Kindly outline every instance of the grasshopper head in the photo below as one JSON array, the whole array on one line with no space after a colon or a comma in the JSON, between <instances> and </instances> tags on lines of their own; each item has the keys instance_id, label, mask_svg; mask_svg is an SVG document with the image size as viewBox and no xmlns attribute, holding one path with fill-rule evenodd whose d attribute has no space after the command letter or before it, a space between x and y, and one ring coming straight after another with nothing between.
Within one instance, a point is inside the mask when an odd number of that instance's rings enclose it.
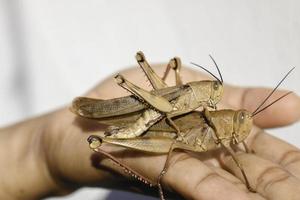
<instances>
[{"instance_id":1,"label":"grasshopper head","mask_svg":"<svg viewBox=\"0 0 300 200\"><path fill-rule=\"evenodd\" d=\"M221 82L217 81L211 81L211 92L210 101L211 105L210 105L211 107L216 108L216 104L221 100L223 93L223 86Z\"/></svg>"},{"instance_id":2,"label":"grasshopper head","mask_svg":"<svg viewBox=\"0 0 300 200\"><path fill-rule=\"evenodd\" d=\"M252 128L253 122L252 113L251 113L248 111L243 109L235 112L233 122L233 128L235 135L233 138L233 143L239 143L243 141L249 134Z\"/></svg>"},{"instance_id":3,"label":"grasshopper head","mask_svg":"<svg viewBox=\"0 0 300 200\"><path fill-rule=\"evenodd\" d=\"M211 75L217 80L215 81L202 81L207 84L208 84L208 90L203 92L210 96L205 98L207 98L207 99L203 101L207 101L208 102L207 106L211 107L215 109L216 109L216 104L220 101L223 94L223 79L220 71L218 66L216 62L211 55L209 55L213 62L217 70L220 77L220 79L207 69L203 67L200 65L194 63L190 63L204 70ZM200 94L203 90L200 89ZM199 98L200 97L204 97L200 95ZM199 102L200 98L198 101Z\"/></svg>"},{"instance_id":4,"label":"grasshopper head","mask_svg":"<svg viewBox=\"0 0 300 200\"><path fill-rule=\"evenodd\" d=\"M223 85L218 81L212 81L206 80L208 81L201 81L191 82L188 84L191 88L197 101L208 106L212 108L216 108L216 104L221 100L223 93Z\"/></svg>"}]
</instances>

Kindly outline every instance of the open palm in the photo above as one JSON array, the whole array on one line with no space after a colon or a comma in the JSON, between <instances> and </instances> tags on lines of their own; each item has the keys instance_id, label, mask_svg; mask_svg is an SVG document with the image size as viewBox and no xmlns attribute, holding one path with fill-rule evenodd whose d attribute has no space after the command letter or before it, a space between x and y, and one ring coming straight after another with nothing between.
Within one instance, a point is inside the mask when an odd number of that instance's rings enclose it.
<instances>
[{"instance_id":1,"label":"open palm","mask_svg":"<svg viewBox=\"0 0 300 200\"><path fill-rule=\"evenodd\" d=\"M212 200L217 199L297 199L297 191L300 191L300 153L299 149L265 132L260 128L283 126L299 120L300 100L296 95L292 94L257 116L254 121L256 125L246 141L250 149L254 150L255 154L249 154L242 152L237 152L237 158L241 162L249 180L251 187L255 189L257 193L250 193L244 184L242 175L230 156L223 153L222 149L204 153L193 154L180 151L173 152L170 162L170 166L162 181L164 188L181 195L186 199ZM85 185L98 185L104 187L127 189L131 187L122 169L100 155L95 155L89 148L86 139L91 134L102 134L105 128L94 121L78 118L66 109L59 110L49 129L49 134L45 134L45 140L49 141L46 146L47 157L58 179L64 185L71 182L77 187ZM130 150L112 145L103 145L103 150L110 153L133 169L149 179L155 182L164 165L167 155L158 155ZM224 89L224 96L218 108L243 108L253 111L269 92L269 89L253 88L243 88L226 85ZM109 78L87 93L88 97L107 99L128 95L125 91L114 83L113 78ZM121 73L128 79L142 87L150 89L138 68L134 68ZM185 82L208 79L204 74L183 68L181 75ZM284 91L279 91L269 100L271 101L282 95ZM163 66L156 66L157 74L162 74ZM170 86L175 82L171 75L167 81ZM145 187L131 183L144 191ZM280 112L285 109L285 116Z\"/></svg>"}]
</instances>

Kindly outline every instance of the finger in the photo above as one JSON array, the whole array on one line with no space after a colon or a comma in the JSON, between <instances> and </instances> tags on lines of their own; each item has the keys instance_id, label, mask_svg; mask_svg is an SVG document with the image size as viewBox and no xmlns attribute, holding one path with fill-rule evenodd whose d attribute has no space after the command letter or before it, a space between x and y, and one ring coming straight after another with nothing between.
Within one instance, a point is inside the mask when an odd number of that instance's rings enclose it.
<instances>
[{"instance_id":1,"label":"finger","mask_svg":"<svg viewBox=\"0 0 300 200\"><path fill-rule=\"evenodd\" d=\"M250 137L248 140L249 147L255 151L255 154L269 160L282 166L283 167L295 176L299 178L300 180L300 150L294 146L282 140L271 135L260 129L256 128L255 128L253 132L254 132Z\"/></svg>"},{"instance_id":2,"label":"finger","mask_svg":"<svg viewBox=\"0 0 300 200\"><path fill-rule=\"evenodd\" d=\"M285 170L278 165L271 162L272 161L265 160L252 154L247 154L243 153L237 155L237 159L239 160L243 167L246 173L251 186L253 188L259 193L263 196L268 199L277 200L287 199L291 200L298 199L298 191L300 191L300 181L295 177ZM237 176L242 179L243 179L239 170L231 158L228 157L225 161L227 167Z\"/></svg>"},{"instance_id":3,"label":"finger","mask_svg":"<svg viewBox=\"0 0 300 200\"><path fill-rule=\"evenodd\" d=\"M298 112L300 109L300 99L297 95L292 93L274 104L269 108L260 113L254 117L254 123L260 127L267 128L271 127L275 127L287 125L295 122L300 119L300 112ZM271 91L271 89L263 88L244 88L228 86L225 89L223 100L225 102L234 108L243 108L253 112L259 105L267 96ZM280 90L275 92L272 96L264 105L267 105L280 97L287 92Z\"/></svg>"},{"instance_id":4,"label":"finger","mask_svg":"<svg viewBox=\"0 0 300 200\"><path fill-rule=\"evenodd\" d=\"M224 178L220 176L214 171L200 161L192 157L188 156L184 154L180 154L172 157L173 162L170 162L170 166L168 170L163 179L163 183L173 190L181 194L184 198L189 199L213 200L216 199L251 199L251 197L244 191L235 186L234 184Z\"/></svg>"},{"instance_id":5,"label":"finger","mask_svg":"<svg viewBox=\"0 0 300 200\"><path fill-rule=\"evenodd\" d=\"M265 198L258 193L254 193L249 191L245 184L238 178L227 171L219 167L211 167L216 173L223 178L232 183L237 187L242 190L246 192L251 199L261 200L265 200Z\"/></svg>"}]
</instances>

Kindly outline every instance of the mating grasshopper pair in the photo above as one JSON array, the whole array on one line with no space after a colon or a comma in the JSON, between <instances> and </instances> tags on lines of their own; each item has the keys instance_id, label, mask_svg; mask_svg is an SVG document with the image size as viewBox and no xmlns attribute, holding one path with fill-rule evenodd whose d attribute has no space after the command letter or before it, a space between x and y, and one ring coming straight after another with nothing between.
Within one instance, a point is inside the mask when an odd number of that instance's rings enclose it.
<instances>
[{"instance_id":1,"label":"mating grasshopper pair","mask_svg":"<svg viewBox=\"0 0 300 200\"><path fill-rule=\"evenodd\" d=\"M208 107L215 109L217 104L221 99L223 91L223 80L215 61L213 60L220 74L221 80L211 74L218 80L214 81L200 81L183 84L180 78L180 71L181 63L179 58L175 58L170 61L167 67L166 73L162 79L151 69L142 52L138 52L136 58L148 78L154 89L150 92L146 91L131 83L120 75L115 77L118 84L134 95L108 100L91 99L84 97L75 98L71 110L80 116L95 119L102 123L109 125L105 133L107 137L94 136L90 136L88 140L92 149L97 152L103 153L109 157L136 177L146 183L154 184L149 180L120 162L111 155L102 151L100 147L103 142L138 150L156 153L168 153L165 165L158 178L157 184L159 188L161 199L164 199L162 189L160 182L168 167L168 163L171 153L175 149L179 149L197 152L202 152L222 147L228 150L242 173L248 188L252 191L244 170L235 157L230 145L241 143L249 134L251 130L253 116L257 114L288 94L286 94L267 106L261 109L263 105L279 85L274 90L260 106L252 113L245 110L227 110L209 111ZM176 78L176 86L170 87L165 84L164 80L171 68L175 70ZM194 110L200 107L204 108L202 112Z\"/></svg>"},{"instance_id":2,"label":"mating grasshopper pair","mask_svg":"<svg viewBox=\"0 0 300 200\"><path fill-rule=\"evenodd\" d=\"M168 87L164 82L151 68L145 58L142 52L138 52L136 56L138 62L148 78L154 89L151 93L133 84L120 75L115 76L115 80L119 85L133 94L134 95L108 100L101 100L85 98L78 98L74 100L72 110L81 116L100 119L109 117L122 116L135 112L142 111L143 113L136 123L124 128L113 129L106 132L107 135L118 138L131 138L139 136L145 132L150 127L164 117L165 117L175 130L180 137L182 137L180 130L173 121L172 118L192 111L200 107L210 107L215 108L217 103L221 100L223 89L221 81L200 81L192 82L182 85L179 73L181 67L179 58L175 58L170 61L169 66L175 69L177 80L177 86L173 87Z\"/></svg>"}]
</instances>

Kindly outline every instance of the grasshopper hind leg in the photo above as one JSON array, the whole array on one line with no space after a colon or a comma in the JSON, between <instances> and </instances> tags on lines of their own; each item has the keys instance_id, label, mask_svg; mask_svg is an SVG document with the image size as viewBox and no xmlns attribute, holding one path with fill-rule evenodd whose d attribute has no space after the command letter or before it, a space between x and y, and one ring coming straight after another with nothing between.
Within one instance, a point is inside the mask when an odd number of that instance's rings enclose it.
<instances>
[{"instance_id":1,"label":"grasshopper hind leg","mask_svg":"<svg viewBox=\"0 0 300 200\"><path fill-rule=\"evenodd\" d=\"M171 103L165 98L161 96L157 95L154 94L141 88L138 86L125 79L122 75L119 74L115 76L115 79L118 85L122 87L131 93L140 100L140 101L145 102L161 112L166 113L173 111L173 107Z\"/></svg>"},{"instance_id":2,"label":"grasshopper hind leg","mask_svg":"<svg viewBox=\"0 0 300 200\"><path fill-rule=\"evenodd\" d=\"M158 121L162 119L163 116L158 112L152 109L146 109L142 114L135 122L127 124L127 125L122 127L112 126L108 127L108 129L104 132L107 137L123 139L128 138L133 138L137 137L141 135L146 131L154 124Z\"/></svg>"},{"instance_id":3,"label":"grasshopper hind leg","mask_svg":"<svg viewBox=\"0 0 300 200\"><path fill-rule=\"evenodd\" d=\"M152 86L155 90L158 89L164 88L168 87L164 80L160 78L150 66L145 57L143 53L144 52L139 51L136 55L136 59L138 63L144 72L150 82Z\"/></svg>"},{"instance_id":4,"label":"grasshopper hind leg","mask_svg":"<svg viewBox=\"0 0 300 200\"><path fill-rule=\"evenodd\" d=\"M182 85L183 83L180 75L181 65L181 61L179 57L175 57L171 59L168 64L165 71L163 76L162 79L164 81L165 81L170 71L170 69L173 69L175 73L176 86L177 85Z\"/></svg>"},{"instance_id":5,"label":"grasshopper hind leg","mask_svg":"<svg viewBox=\"0 0 300 200\"><path fill-rule=\"evenodd\" d=\"M95 152L103 155L108 158L114 163L116 164L124 170L124 172L128 174L132 177L144 183L145 184L151 186L149 187L155 186L155 183L149 179L145 177L127 165L123 163L118 159L109 153L101 149L100 146L101 146L103 141L102 140L101 138L95 135L90 135L87 140L91 149Z\"/></svg>"}]
</instances>

